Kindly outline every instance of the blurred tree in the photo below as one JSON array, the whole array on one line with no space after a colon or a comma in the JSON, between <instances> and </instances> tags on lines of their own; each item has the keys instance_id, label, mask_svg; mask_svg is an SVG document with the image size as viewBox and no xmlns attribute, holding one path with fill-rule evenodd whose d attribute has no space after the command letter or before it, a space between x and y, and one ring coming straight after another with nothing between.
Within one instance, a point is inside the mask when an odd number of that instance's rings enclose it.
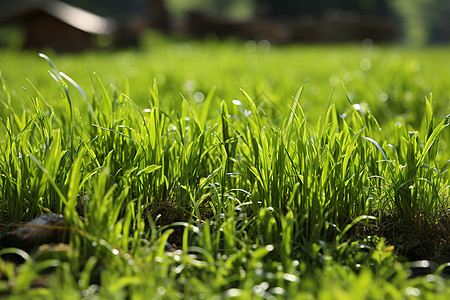
<instances>
[{"instance_id":1,"label":"blurred tree","mask_svg":"<svg viewBox=\"0 0 450 300\"><path fill-rule=\"evenodd\" d=\"M226 17L234 19L244 19L252 16L254 7L255 0L226 0L228 1L220 0L192 0L188 1L184 0L166 0L166 4L171 13L174 14L175 17L180 18L189 11L195 10L199 10L205 12L210 15L222 17Z\"/></svg>"},{"instance_id":2,"label":"blurred tree","mask_svg":"<svg viewBox=\"0 0 450 300\"><path fill-rule=\"evenodd\" d=\"M442 31L445 31L444 26L448 26L450 25L445 23L448 22L448 18L450 14L450 1L446 0L394 0L392 3L393 8L401 19L403 27L405 43L415 45L422 45L432 41L442 41L444 38Z\"/></svg>"},{"instance_id":3,"label":"blurred tree","mask_svg":"<svg viewBox=\"0 0 450 300\"><path fill-rule=\"evenodd\" d=\"M148 8L149 24L151 28L160 30L163 32L168 33L170 25L169 22L169 18L168 11L166 7L165 2L164 0L147 0L148 4L147 6Z\"/></svg>"}]
</instances>

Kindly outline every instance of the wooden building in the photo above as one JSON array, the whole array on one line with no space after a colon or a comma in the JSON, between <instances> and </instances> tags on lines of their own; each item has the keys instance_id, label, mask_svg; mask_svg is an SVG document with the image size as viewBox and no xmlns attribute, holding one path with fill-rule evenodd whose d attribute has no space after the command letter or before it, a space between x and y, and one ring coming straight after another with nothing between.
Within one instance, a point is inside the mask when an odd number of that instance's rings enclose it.
<instances>
[{"instance_id":1,"label":"wooden building","mask_svg":"<svg viewBox=\"0 0 450 300\"><path fill-rule=\"evenodd\" d=\"M112 19L99 16L87 11L67 4L59 1L48 1L31 1L23 3L12 9L0 14L0 26L14 24L22 28L24 36L24 40L23 47L35 49L51 48L58 52L69 51L82 51L96 46L95 40L96 36L111 34L116 30L116 22Z\"/></svg>"}]
</instances>

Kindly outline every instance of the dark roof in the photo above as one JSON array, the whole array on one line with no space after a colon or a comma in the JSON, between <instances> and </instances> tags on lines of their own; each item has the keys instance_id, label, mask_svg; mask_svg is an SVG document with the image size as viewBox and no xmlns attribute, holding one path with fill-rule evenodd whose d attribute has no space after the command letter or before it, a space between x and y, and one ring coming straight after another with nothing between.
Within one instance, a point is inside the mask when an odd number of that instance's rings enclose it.
<instances>
[{"instance_id":1,"label":"dark roof","mask_svg":"<svg viewBox=\"0 0 450 300\"><path fill-rule=\"evenodd\" d=\"M116 28L116 23L114 19L99 16L83 9L58 1L29 1L21 4L4 13L0 17L0 24L18 21L25 19L38 13L43 12L73 27L85 32L92 34L104 34L113 32Z\"/></svg>"}]
</instances>

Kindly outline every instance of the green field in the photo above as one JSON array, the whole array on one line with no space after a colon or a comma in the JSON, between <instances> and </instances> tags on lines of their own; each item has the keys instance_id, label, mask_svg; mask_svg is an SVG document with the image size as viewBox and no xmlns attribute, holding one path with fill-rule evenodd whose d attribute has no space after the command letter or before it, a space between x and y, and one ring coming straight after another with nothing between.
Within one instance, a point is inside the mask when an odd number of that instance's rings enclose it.
<instances>
[{"instance_id":1,"label":"green field","mask_svg":"<svg viewBox=\"0 0 450 300\"><path fill-rule=\"evenodd\" d=\"M176 42L152 36L139 50L59 55L44 50L47 57L34 52L0 51L0 70L2 74L0 148L0 216L3 228L0 232L0 295L13 298L78 299L224 299L447 299L450 294L449 279L450 235L449 194L450 101L448 47L410 49L397 46L344 45L326 46L275 46L265 43L228 41ZM55 228L64 233L59 248L49 245L20 250L21 244L4 246L6 232L23 227L22 223L48 212L64 214L65 225Z\"/></svg>"}]
</instances>

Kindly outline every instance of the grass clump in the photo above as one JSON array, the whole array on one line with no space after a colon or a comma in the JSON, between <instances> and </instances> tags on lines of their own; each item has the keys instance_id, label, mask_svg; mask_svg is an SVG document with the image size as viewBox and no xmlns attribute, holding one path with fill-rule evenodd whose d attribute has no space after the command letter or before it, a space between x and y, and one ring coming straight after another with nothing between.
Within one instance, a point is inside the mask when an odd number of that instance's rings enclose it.
<instances>
[{"instance_id":1,"label":"grass clump","mask_svg":"<svg viewBox=\"0 0 450 300\"><path fill-rule=\"evenodd\" d=\"M1 141L2 153L0 158L1 218L4 224L27 221L46 212L63 213L67 224L65 231L69 247L62 251L52 251L47 258L41 248L29 253L15 248L3 248L0 254L18 256L23 262L15 273L13 263L1 259L0 291L16 296L50 297L63 290L67 297L148 298L305 298L332 299L349 298L400 299L418 296L444 298L450 292L443 276L448 245L448 157L439 148L440 139L448 135L449 115L436 122L432 97L425 101L425 116L420 122L425 131L412 131L410 125L401 122L386 131L394 133L387 138L372 112L353 102L345 87L338 87L347 97L347 108L340 110L332 96L322 117L312 126L302 108L302 94L309 86L302 86L284 110L288 113L274 119L259 100L242 89L236 99L219 100L211 89L200 105L182 95L172 101L177 110L164 110L156 81L150 89L147 104L139 105L133 100L127 87L123 90L105 85L96 73L89 72L93 87L91 95L70 77L60 72L46 56L51 65L51 74L65 104L64 109L55 109L36 88L28 93L34 109L18 112L12 104L11 92L2 79L5 113L2 119L5 135ZM74 105L72 91L79 93L86 104L85 108ZM402 261L396 254L408 255L414 259L428 259L423 263ZM412 278L415 269L427 269L429 275ZM427 241L419 236L431 232ZM218 113L212 114L207 111L215 107Z\"/></svg>"}]
</instances>

